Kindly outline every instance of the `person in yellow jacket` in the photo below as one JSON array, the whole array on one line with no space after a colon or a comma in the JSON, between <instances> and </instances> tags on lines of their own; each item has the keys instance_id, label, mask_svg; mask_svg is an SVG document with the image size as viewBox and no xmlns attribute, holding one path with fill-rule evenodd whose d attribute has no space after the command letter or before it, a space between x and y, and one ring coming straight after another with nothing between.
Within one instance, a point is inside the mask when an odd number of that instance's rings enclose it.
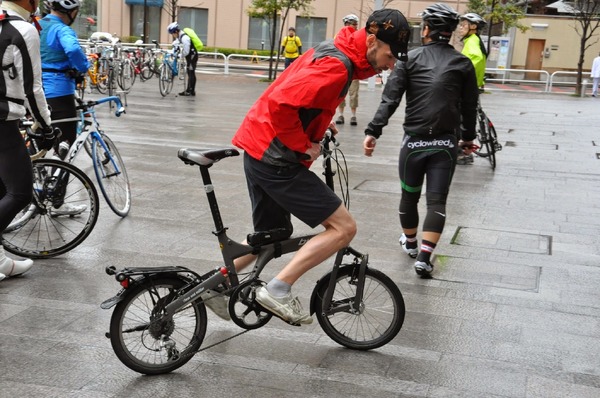
<instances>
[{"instance_id":1,"label":"person in yellow jacket","mask_svg":"<svg viewBox=\"0 0 600 398\"><path fill-rule=\"evenodd\" d=\"M487 52L479 35L480 30L487 24L482 17L475 13L468 13L461 16L459 26L458 32L462 39L464 46L462 50L462 54L468 57L472 62L475 68L478 87L482 88L484 85L485 67L486 67Z\"/></svg>"},{"instance_id":2,"label":"person in yellow jacket","mask_svg":"<svg viewBox=\"0 0 600 398\"><path fill-rule=\"evenodd\" d=\"M288 30L288 35L282 39L281 49L281 53L284 54L285 60L284 69L286 68L299 57L302 53L302 43L300 39L296 34L295 28L291 26Z\"/></svg>"},{"instance_id":3,"label":"person in yellow jacket","mask_svg":"<svg viewBox=\"0 0 600 398\"><path fill-rule=\"evenodd\" d=\"M462 50L462 54L468 57L473 63L475 70L477 82L477 86L482 92L485 81L485 70L486 66L487 52L479 35L480 30L486 25L485 20L479 15L475 13L468 13L461 16L458 28L458 33L464 45ZM474 155L471 153L467 155L459 154L457 158L457 164L462 165L474 164Z\"/></svg>"}]
</instances>

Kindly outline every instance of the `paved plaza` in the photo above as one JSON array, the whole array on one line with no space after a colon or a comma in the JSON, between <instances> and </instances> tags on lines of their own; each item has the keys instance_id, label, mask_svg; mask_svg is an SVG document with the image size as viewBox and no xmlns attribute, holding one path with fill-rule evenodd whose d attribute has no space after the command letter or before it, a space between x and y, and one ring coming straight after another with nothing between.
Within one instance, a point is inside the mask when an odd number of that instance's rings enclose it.
<instances>
[{"instance_id":1,"label":"paved plaza","mask_svg":"<svg viewBox=\"0 0 600 398\"><path fill-rule=\"evenodd\" d=\"M472 166L458 166L448 202L446 227L438 248L434 278L426 281L415 276L410 258L400 250L398 211L400 192L397 170L404 102L380 138L373 158L362 156L363 131L378 105L382 87L360 86L359 126L343 125L339 139L349 165L350 210L359 225L353 247L369 253L371 266L388 274L401 288L407 310L404 326L392 343L367 353L342 348L326 336L317 323L295 328L275 318L267 325L197 354L189 363L171 374L151 377L139 375L120 364L106 336L111 314L98 306L117 292L120 285L103 271L105 267L180 265L201 273L219 264L220 255L198 169L183 164L176 156L179 147L212 148L228 146L245 113L267 85L251 77L198 74L197 97L160 97L157 79L137 83L127 98L127 114L119 118L98 107L102 125L118 146L127 166L133 195L132 213L122 220L102 202L99 222L87 240L73 251L57 258L36 261L33 269L22 277L0 281L0 397L75 397L79 398L140 397L585 397L600 397L600 100L567 95L496 92L482 95L483 107L494 122L504 149L498 155L498 168L493 172L485 159L477 158ZM229 236L241 241L250 230L250 210L241 157L225 159L210 169ZM242 330L210 313L205 345L216 343ZM316 279L329 270L331 260L308 273L292 288L306 308ZM262 276L268 281L286 262L286 256L269 265ZM82 156L77 165L94 175L90 163ZM308 227L296 222L296 233L309 232Z\"/></svg>"}]
</instances>

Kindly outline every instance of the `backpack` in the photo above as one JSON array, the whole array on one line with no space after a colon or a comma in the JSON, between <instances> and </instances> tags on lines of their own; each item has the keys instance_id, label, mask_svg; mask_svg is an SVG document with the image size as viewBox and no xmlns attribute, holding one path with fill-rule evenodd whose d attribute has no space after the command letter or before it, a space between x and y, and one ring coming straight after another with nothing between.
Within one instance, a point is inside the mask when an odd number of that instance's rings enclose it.
<instances>
[{"instance_id":1,"label":"backpack","mask_svg":"<svg viewBox=\"0 0 600 398\"><path fill-rule=\"evenodd\" d=\"M194 30L188 27L183 29L183 32L190 37L191 41L194 46L194 47L198 52L203 50L204 46L202 41L201 40L197 35Z\"/></svg>"},{"instance_id":2,"label":"backpack","mask_svg":"<svg viewBox=\"0 0 600 398\"><path fill-rule=\"evenodd\" d=\"M294 38L289 38L291 37L287 36L285 38L285 43L284 48L285 46L285 52L289 54L293 54L297 52L298 52L297 40L296 39L297 36L294 36Z\"/></svg>"}]
</instances>

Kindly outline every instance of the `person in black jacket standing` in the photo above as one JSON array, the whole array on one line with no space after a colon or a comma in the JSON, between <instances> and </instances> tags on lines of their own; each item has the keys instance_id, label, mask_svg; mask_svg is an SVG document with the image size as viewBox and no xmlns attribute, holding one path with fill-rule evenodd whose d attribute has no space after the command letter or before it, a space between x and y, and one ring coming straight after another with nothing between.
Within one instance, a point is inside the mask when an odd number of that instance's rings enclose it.
<instances>
[{"instance_id":1,"label":"person in black jacket standing","mask_svg":"<svg viewBox=\"0 0 600 398\"><path fill-rule=\"evenodd\" d=\"M402 193L399 209L400 221L403 231L400 242L403 249L411 258L416 258L415 272L422 277L430 277L433 270L431 255L439 240L445 224L446 214L446 201L455 167L459 145L469 152L475 135L476 111L478 91L474 67L469 59L454 49L448 42L459 21L459 15L450 7L440 2L425 9L422 14L421 35L423 46L408 52L408 61L398 61L386 84L378 110L365 131L366 136L363 143L365 155L371 156L384 127L399 105L405 91L407 96L405 121L403 125L405 134L401 147L399 161L399 171ZM427 181L426 191L427 211L424 221L421 246L419 252L417 236L419 217L417 206L425 177ZM463 141L458 142L461 132L461 120Z\"/></svg>"},{"instance_id":2,"label":"person in black jacket standing","mask_svg":"<svg viewBox=\"0 0 600 398\"><path fill-rule=\"evenodd\" d=\"M30 203L32 196L33 175L31 161L19 128L19 119L25 116L27 109L40 126L37 132L40 138L40 145L45 149L50 149L54 143L56 135L51 125L50 112L43 92L40 53L40 41L38 31L30 22L38 6L38 0L4 0L0 6L0 62L1 66L0 79L0 236L19 211ZM17 276L26 272L34 265L31 259L15 260L6 256L3 246L0 244L0 281L8 276Z\"/></svg>"}]
</instances>

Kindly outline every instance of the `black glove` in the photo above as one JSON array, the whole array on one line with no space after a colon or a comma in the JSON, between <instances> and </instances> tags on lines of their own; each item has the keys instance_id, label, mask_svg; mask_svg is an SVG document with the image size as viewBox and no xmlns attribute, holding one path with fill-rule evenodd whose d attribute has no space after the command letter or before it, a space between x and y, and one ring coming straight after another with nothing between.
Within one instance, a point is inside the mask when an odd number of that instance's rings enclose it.
<instances>
[{"instance_id":1,"label":"black glove","mask_svg":"<svg viewBox=\"0 0 600 398\"><path fill-rule=\"evenodd\" d=\"M48 150L52 149L57 138L61 135L61 131L57 128L53 128L49 126L50 127L44 128L40 128L33 132L33 136L36 140L38 148L41 150Z\"/></svg>"}]
</instances>

